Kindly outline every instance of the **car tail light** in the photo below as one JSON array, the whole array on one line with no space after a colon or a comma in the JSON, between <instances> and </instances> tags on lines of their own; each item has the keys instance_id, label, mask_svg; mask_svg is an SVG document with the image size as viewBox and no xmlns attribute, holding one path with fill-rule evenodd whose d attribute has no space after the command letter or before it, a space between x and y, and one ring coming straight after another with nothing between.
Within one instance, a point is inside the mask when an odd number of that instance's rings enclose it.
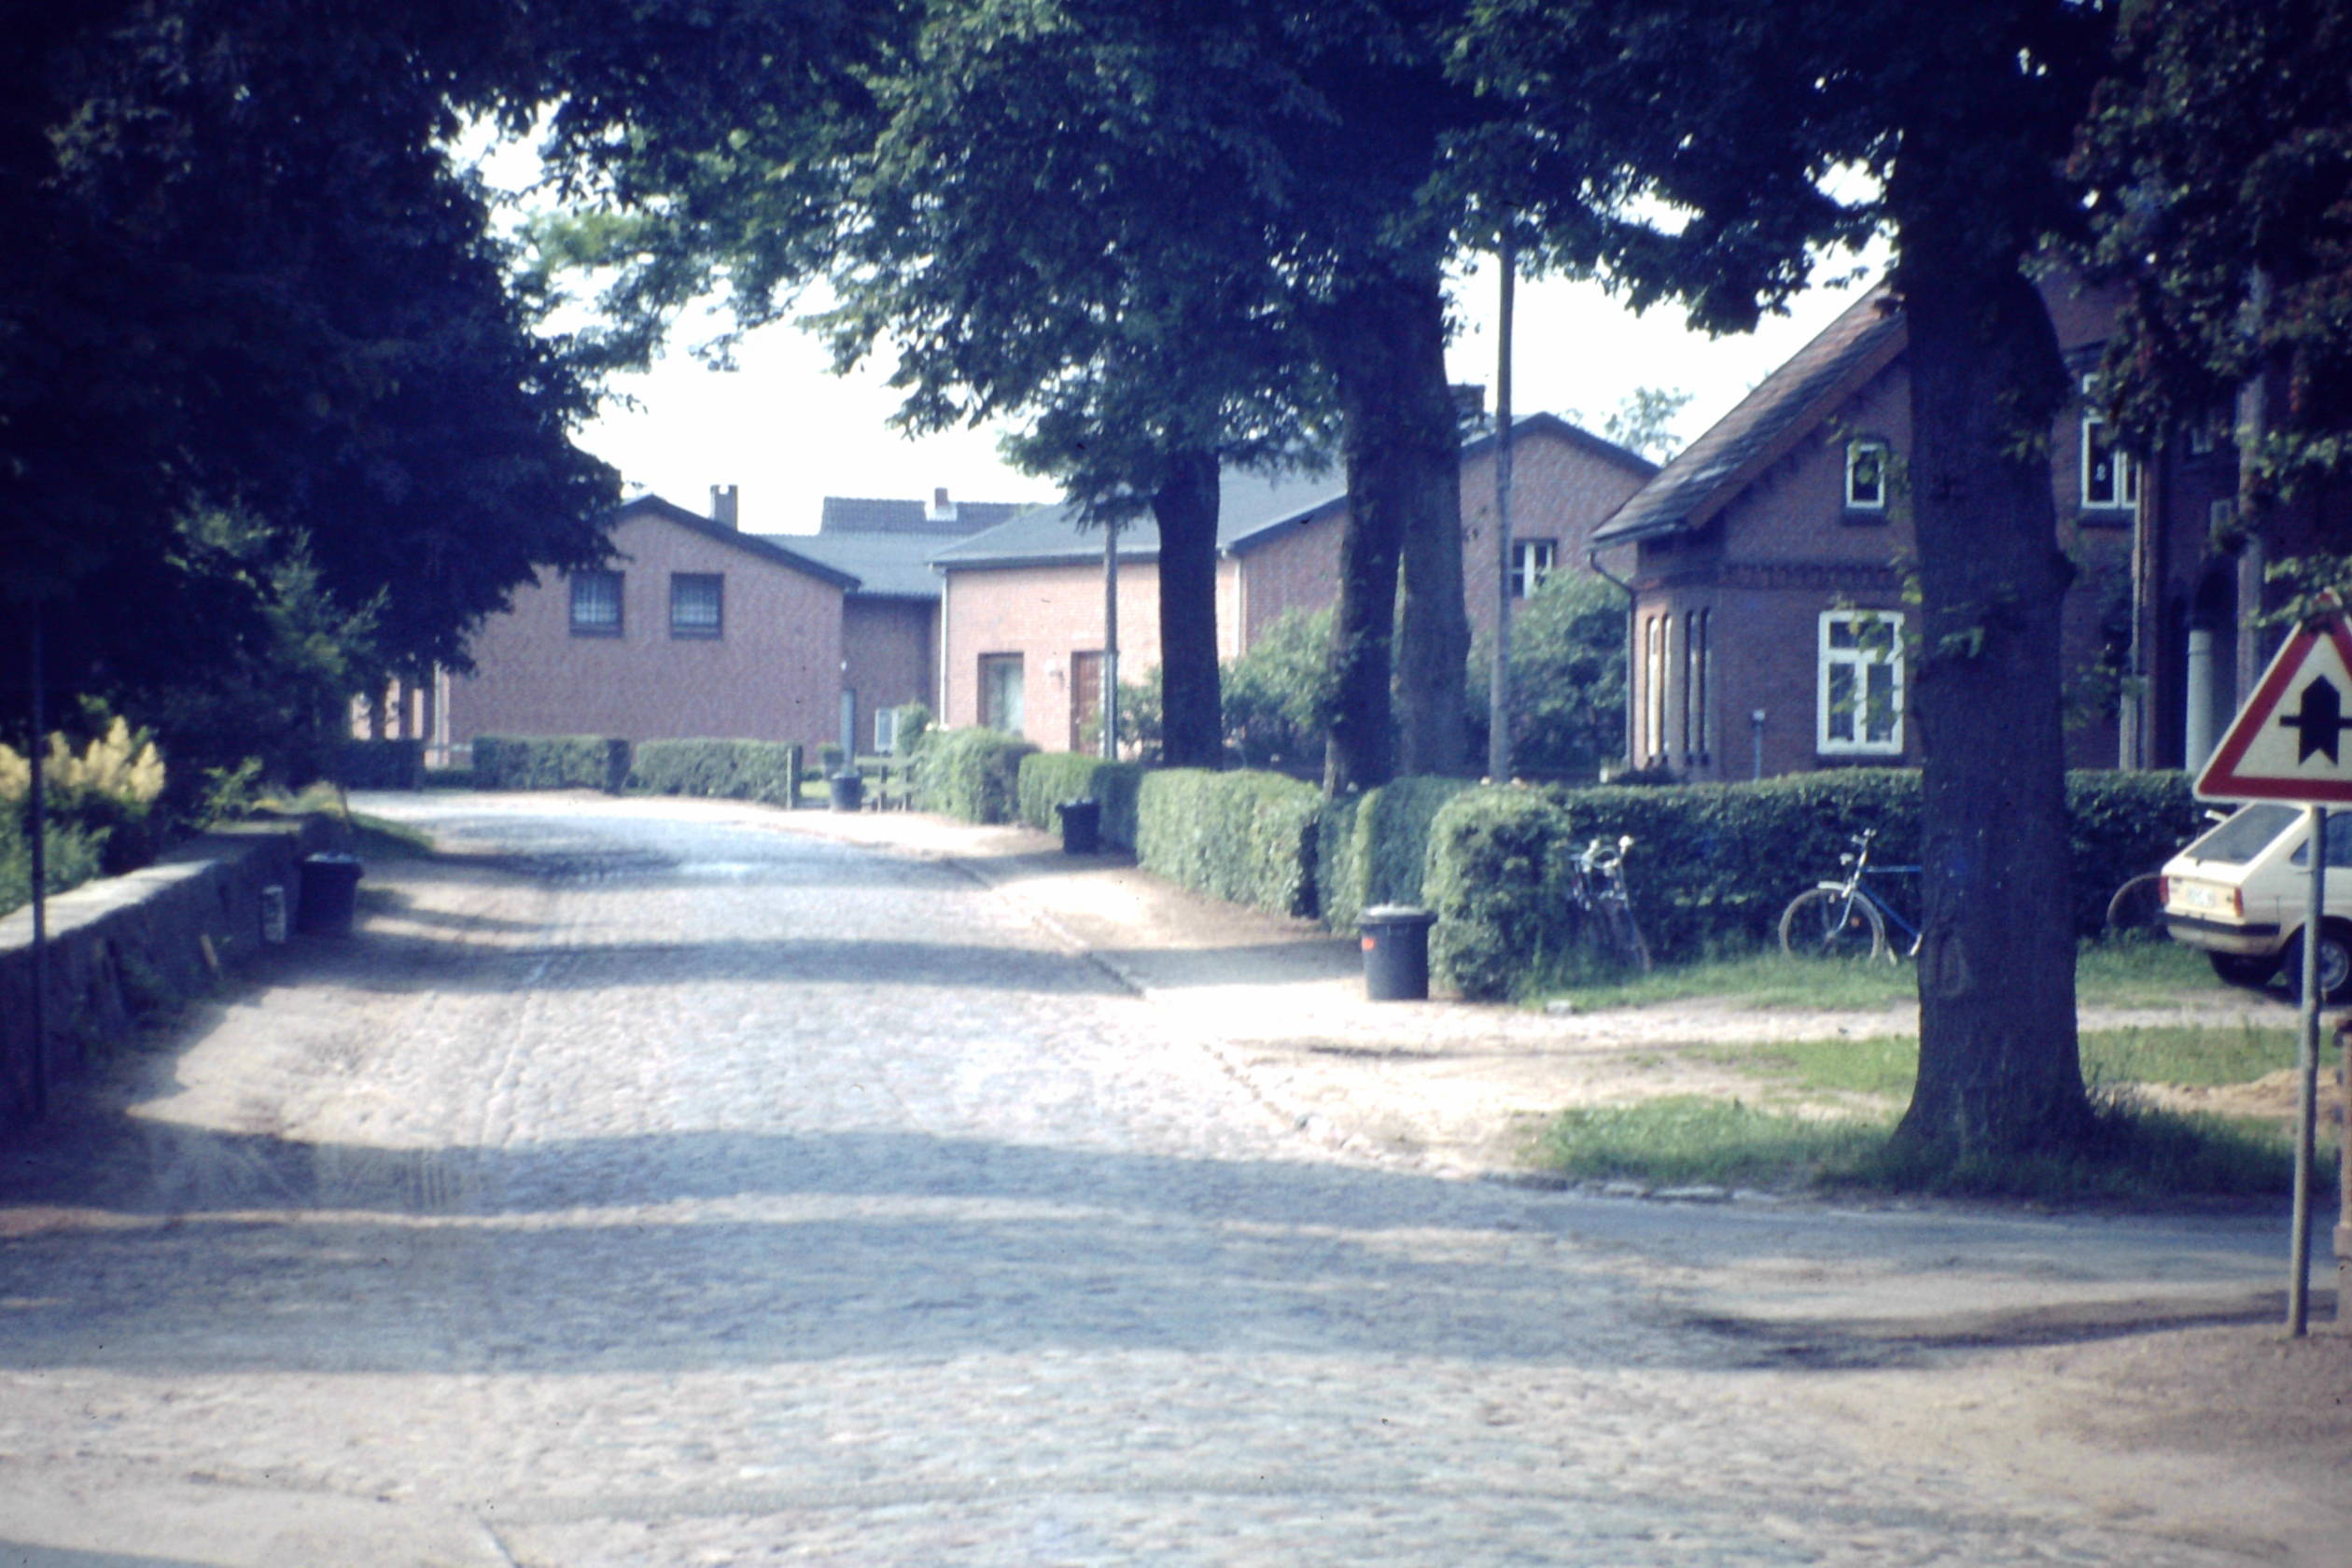
<instances>
[{"instance_id":1,"label":"car tail light","mask_svg":"<svg viewBox=\"0 0 2352 1568\"><path fill-rule=\"evenodd\" d=\"M2171 902L2171 892L2168 877L2160 875L2157 884L2157 902L2159 908L2167 907Z\"/></svg>"},{"instance_id":2,"label":"car tail light","mask_svg":"<svg viewBox=\"0 0 2352 1568\"><path fill-rule=\"evenodd\" d=\"M2231 891L2231 905L2233 918L2242 921L2245 916L2242 888L2233 888Z\"/></svg>"}]
</instances>

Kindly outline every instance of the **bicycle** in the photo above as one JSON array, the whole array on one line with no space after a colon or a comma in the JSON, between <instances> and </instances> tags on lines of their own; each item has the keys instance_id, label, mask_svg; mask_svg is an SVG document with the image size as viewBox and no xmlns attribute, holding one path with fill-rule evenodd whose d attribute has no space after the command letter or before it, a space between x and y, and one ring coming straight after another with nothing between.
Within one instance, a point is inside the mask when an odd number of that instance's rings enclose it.
<instances>
[{"instance_id":1,"label":"bicycle","mask_svg":"<svg viewBox=\"0 0 2352 1568\"><path fill-rule=\"evenodd\" d=\"M2151 939L2166 933L2162 884L2162 869L2127 878L2117 889L2107 904L2103 935L2108 941ZM2205 810L2198 833L2178 839L2175 853L2230 815L2222 810Z\"/></svg>"},{"instance_id":2,"label":"bicycle","mask_svg":"<svg viewBox=\"0 0 2352 1568\"><path fill-rule=\"evenodd\" d=\"M1855 834L1855 848L1840 855L1845 870L1842 880L1823 882L1797 895L1783 912L1777 931L1783 952L1797 957L1885 959L1897 961L1887 936L1890 923L1910 939L1904 956L1916 957L1925 933L1892 904L1883 892L1865 885L1865 879L1918 875L1920 866L1870 866L1870 847L1876 829Z\"/></svg>"},{"instance_id":3,"label":"bicycle","mask_svg":"<svg viewBox=\"0 0 2352 1568\"><path fill-rule=\"evenodd\" d=\"M1652 972L1653 959L1633 915L1623 867L1625 855L1635 840L1622 835L1612 845L1597 836L1575 858L1575 899L1580 914L1598 934L1611 959L1619 967L1645 974Z\"/></svg>"}]
</instances>

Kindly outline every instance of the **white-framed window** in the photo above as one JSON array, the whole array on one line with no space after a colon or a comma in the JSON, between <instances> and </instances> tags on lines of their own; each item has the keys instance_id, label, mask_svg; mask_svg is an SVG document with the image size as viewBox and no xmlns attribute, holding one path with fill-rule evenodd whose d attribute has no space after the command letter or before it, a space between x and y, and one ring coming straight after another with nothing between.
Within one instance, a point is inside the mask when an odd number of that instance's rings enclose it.
<instances>
[{"instance_id":1,"label":"white-framed window","mask_svg":"<svg viewBox=\"0 0 2352 1568\"><path fill-rule=\"evenodd\" d=\"M569 574L569 628L572 636L619 637L623 632L623 573L609 570L589 570Z\"/></svg>"},{"instance_id":2,"label":"white-framed window","mask_svg":"<svg viewBox=\"0 0 2352 1568\"><path fill-rule=\"evenodd\" d=\"M897 744L899 713L895 707L885 707L874 710L874 750L876 755L894 755Z\"/></svg>"},{"instance_id":3,"label":"white-framed window","mask_svg":"<svg viewBox=\"0 0 2352 1568\"><path fill-rule=\"evenodd\" d=\"M2080 422L2080 504L2085 511L2126 511L2137 506L2139 481L2138 465L2131 454L2121 445L2117 432L2095 404L2089 401L2095 385L2092 377L2083 381L2085 400Z\"/></svg>"},{"instance_id":4,"label":"white-framed window","mask_svg":"<svg viewBox=\"0 0 2352 1568\"><path fill-rule=\"evenodd\" d=\"M1711 610L1700 609L1685 613L1684 638L1684 697L1682 712L1682 744L1687 758L1705 758L1711 750L1709 710Z\"/></svg>"},{"instance_id":5,"label":"white-framed window","mask_svg":"<svg viewBox=\"0 0 2352 1568\"><path fill-rule=\"evenodd\" d=\"M671 579L670 630L673 638L718 638L723 635L723 578L722 574L673 573Z\"/></svg>"},{"instance_id":6,"label":"white-framed window","mask_svg":"<svg viewBox=\"0 0 2352 1568\"><path fill-rule=\"evenodd\" d=\"M1554 569L1557 558L1557 542L1549 539L1514 539L1512 543L1510 572L1510 593L1513 599L1526 599L1533 595Z\"/></svg>"},{"instance_id":7,"label":"white-framed window","mask_svg":"<svg viewBox=\"0 0 2352 1568\"><path fill-rule=\"evenodd\" d=\"M1016 653L982 654L979 659L980 714L982 726L1015 735L1024 733L1025 716L1023 655Z\"/></svg>"},{"instance_id":8,"label":"white-framed window","mask_svg":"<svg viewBox=\"0 0 2352 1568\"><path fill-rule=\"evenodd\" d=\"M1662 760L1667 747L1670 614L1660 613L1648 616L1644 623L1644 682L1645 712L1644 758L1648 761Z\"/></svg>"},{"instance_id":9,"label":"white-framed window","mask_svg":"<svg viewBox=\"0 0 2352 1568\"><path fill-rule=\"evenodd\" d=\"M1903 714L1905 666L1901 615L1891 611L1831 610L1819 616L1817 745L1823 754L1899 755L1904 748Z\"/></svg>"},{"instance_id":10,"label":"white-framed window","mask_svg":"<svg viewBox=\"0 0 2352 1568\"><path fill-rule=\"evenodd\" d=\"M1844 505L1849 511L1883 514L1888 503L1890 447L1886 441L1873 437L1850 441L1846 448Z\"/></svg>"}]
</instances>

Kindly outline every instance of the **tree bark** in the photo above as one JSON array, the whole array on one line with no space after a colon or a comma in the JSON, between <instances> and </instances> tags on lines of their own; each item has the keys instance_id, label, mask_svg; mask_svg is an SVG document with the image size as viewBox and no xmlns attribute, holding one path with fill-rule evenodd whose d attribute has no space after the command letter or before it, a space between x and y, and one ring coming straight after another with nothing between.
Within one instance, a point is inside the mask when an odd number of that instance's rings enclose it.
<instances>
[{"instance_id":1,"label":"tree bark","mask_svg":"<svg viewBox=\"0 0 2352 1568\"><path fill-rule=\"evenodd\" d=\"M1171 457L1151 499L1158 532L1159 623L1163 690L1163 759L1168 766L1219 768L1224 758L1221 685L1216 630L1216 541L1220 509L1219 461L1213 453L1197 450Z\"/></svg>"},{"instance_id":2,"label":"tree bark","mask_svg":"<svg viewBox=\"0 0 2352 1568\"><path fill-rule=\"evenodd\" d=\"M1910 472L1923 601L1923 629L1911 710L1923 731L1923 885L1925 933L1919 962L1921 1039L1917 1084L1896 1141L1943 1161L1975 1161L2065 1147L2082 1137L2091 1120L2078 1057L2062 721L2061 604L2072 572L2059 547L2048 452L2051 423L2066 397L2063 361L2046 308L2020 268L2009 223L1967 211L1966 176L1939 183L1932 147L1922 137L1906 140L1907 184L1889 186L1903 237L1897 282L1909 330L1912 440Z\"/></svg>"},{"instance_id":3,"label":"tree bark","mask_svg":"<svg viewBox=\"0 0 2352 1568\"><path fill-rule=\"evenodd\" d=\"M1371 273L1334 301L1323 335L1341 409L1349 505L1332 647L1335 701L1326 756L1325 789L1333 793L1386 783L1401 761L1407 771L1461 773L1468 763L1464 713L1468 634L1462 579L1458 433L1443 360L1445 327L1442 279L1434 262L1425 269ZM1397 586L1401 565L1406 583L1400 639Z\"/></svg>"}]
</instances>

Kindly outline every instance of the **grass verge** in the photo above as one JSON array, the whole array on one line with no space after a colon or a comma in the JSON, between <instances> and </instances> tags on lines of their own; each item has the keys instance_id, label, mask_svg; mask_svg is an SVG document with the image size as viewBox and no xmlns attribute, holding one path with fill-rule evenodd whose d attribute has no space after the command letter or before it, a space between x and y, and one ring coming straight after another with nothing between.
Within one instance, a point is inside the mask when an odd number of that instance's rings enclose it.
<instances>
[{"instance_id":1,"label":"grass verge","mask_svg":"<svg viewBox=\"0 0 2352 1568\"><path fill-rule=\"evenodd\" d=\"M2200 1088L2245 1083L2296 1065L2296 1035L2288 1028L2167 1026L2086 1031L2079 1036L2083 1071L2091 1084L2105 1086L2151 1083ZM1777 1087L1802 1092L1834 1092L1907 1098L1915 1081L1918 1046L1913 1037L1886 1036L1771 1043L1768 1044L1701 1048L1696 1054L1712 1062L1757 1074Z\"/></svg>"}]
</instances>

